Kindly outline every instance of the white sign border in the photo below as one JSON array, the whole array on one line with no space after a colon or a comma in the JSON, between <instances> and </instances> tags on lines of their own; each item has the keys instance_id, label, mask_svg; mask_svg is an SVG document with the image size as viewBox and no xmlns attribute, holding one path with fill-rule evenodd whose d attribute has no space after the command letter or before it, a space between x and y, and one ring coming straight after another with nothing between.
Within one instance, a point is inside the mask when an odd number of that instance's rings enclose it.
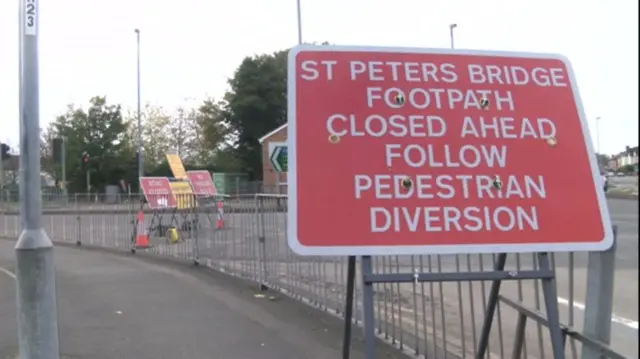
<instances>
[{"instance_id":1,"label":"white sign border","mask_svg":"<svg viewBox=\"0 0 640 359\"><path fill-rule=\"evenodd\" d=\"M557 54L477 50L422 48L355 46L313 45L299 45L290 49L288 55L287 93L288 97L288 168L289 172L288 185L287 241L290 248L299 255L326 255L337 256L437 254L498 253L591 251L602 251L610 248L614 240L608 206L601 183L601 177L595 155L589 156L593 179L594 190L598 201L604 233L603 239L599 242L572 242L509 244L464 245L402 246L306 246L298 241L297 204L297 168L296 107L296 56L301 52L368 52L391 53L434 54L476 56L513 57L539 59L554 59L562 61L566 66L574 96L574 100L580 119L583 136L589 154L595 154L586 116L571 62L565 56ZM340 230L336 229L336 236L340 236Z\"/></svg>"}]
</instances>

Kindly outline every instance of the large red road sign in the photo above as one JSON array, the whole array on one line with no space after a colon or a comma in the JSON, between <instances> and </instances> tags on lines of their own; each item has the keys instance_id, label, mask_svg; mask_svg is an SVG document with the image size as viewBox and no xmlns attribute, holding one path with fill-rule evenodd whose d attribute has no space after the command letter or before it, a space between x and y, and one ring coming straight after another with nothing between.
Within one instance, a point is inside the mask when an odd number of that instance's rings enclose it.
<instances>
[{"instance_id":1,"label":"large red road sign","mask_svg":"<svg viewBox=\"0 0 640 359\"><path fill-rule=\"evenodd\" d=\"M194 193L198 196L215 196L217 193L211 174L205 170L196 170L194 171L187 171L186 173Z\"/></svg>"},{"instance_id":2,"label":"large red road sign","mask_svg":"<svg viewBox=\"0 0 640 359\"><path fill-rule=\"evenodd\" d=\"M288 69L289 203L288 236L291 248L300 254L315 255L530 252L584 250L603 250L611 246L613 238L608 211L583 108L569 62L561 56L553 55L475 51L321 46L301 46L290 50Z\"/></svg>"},{"instance_id":3,"label":"large red road sign","mask_svg":"<svg viewBox=\"0 0 640 359\"><path fill-rule=\"evenodd\" d=\"M170 208L175 208L177 205L177 201L175 196L172 191L169 179L166 177L140 177L140 184L146 200L149 207L153 209Z\"/></svg>"}]
</instances>

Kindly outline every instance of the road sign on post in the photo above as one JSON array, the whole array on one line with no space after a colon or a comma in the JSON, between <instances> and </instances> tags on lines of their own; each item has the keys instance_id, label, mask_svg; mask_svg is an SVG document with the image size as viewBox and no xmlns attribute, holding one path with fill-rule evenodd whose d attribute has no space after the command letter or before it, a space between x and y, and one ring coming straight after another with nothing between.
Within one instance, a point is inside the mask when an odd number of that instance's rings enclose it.
<instances>
[{"instance_id":1,"label":"road sign on post","mask_svg":"<svg viewBox=\"0 0 640 359\"><path fill-rule=\"evenodd\" d=\"M151 209L176 208L177 206L177 201L175 196L172 191L171 184L167 177L140 177L140 185L144 194L147 203Z\"/></svg>"},{"instance_id":2,"label":"road sign on post","mask_svg":"<svg viewBox=\"0 0 640 359\"><path fill-rule=\"evenodd\" d=\"M436 253L489 253L606 250L614 239L584 112L572 70L567 60L555 55L462 50L408 49L325 46L299 46L289 51L288 78L288 134L290 154L288 242L295 252L306 255L374 255Z\"/></svg>"},{"instance_id":3,"label":"road sign on post","mask_svg":"<svg viewBox=\"0 0 640 359\"><path fill-rule=\"evenodd\" d=\"M286 142L269 142L269 156L273 169L277 172L288 172L288 148Z\"/></svg>"}]
</instances>

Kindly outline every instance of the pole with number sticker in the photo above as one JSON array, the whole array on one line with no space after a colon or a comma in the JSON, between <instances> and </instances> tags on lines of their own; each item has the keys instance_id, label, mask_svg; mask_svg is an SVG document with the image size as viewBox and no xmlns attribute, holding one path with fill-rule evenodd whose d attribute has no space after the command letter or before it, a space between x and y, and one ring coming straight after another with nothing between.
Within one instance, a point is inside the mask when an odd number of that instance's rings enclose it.
<instances>
[{"instance_id":1,"label":"pole with number sticker","mask_svg":"<svg viewBox=\"0 0 640 359\"><path fill-rule=\"evenodd\" d=\"M17 291L19 350L21 359L59 359L59 347L55 280L53 260L53 244L42 227L42 209L40 167L39 102L38 30L39 18L38 0L21 0L20 10L20 41L19 45L20 63L19 113L20 121L20 216L22 231L15 246Z\"/></svg>"}]
</instances>

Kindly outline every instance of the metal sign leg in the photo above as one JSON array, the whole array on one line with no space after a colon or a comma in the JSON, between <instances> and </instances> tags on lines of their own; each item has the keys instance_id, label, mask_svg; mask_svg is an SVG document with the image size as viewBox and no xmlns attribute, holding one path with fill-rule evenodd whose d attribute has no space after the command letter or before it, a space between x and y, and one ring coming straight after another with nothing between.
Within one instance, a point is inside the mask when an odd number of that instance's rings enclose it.
<instances>
[{"instance_id":1,"label":"metal sign leg","mask_svg":"<svg viewBox=\"0 0 640 359\"><path fill-rule=\"evenodd\" d=\"M363 306L364 328L365 359L375 359L376 355L375 344L376 339L375 332L374 299L373 283L364 279L364 277L373 275L372 262L372 258L369 256L362 256L362 263L363 287Z\"/></svg>"},{"instance_id":2,"label":"metal sign leg","mask_svg":"<svg viewBox=\"0 0 640 359\"><path fill-rule=\"evenodd\" d=\"M355 288L356 256L348 256L347 281L347 285L345 309L344 325L343 352L342 359L350 359L351 337L351 332L353 313L353 306L355 294L354 291Z\"/></svg>"},{"instance_id":3,"label":"metal sign leg","mask_svg":"<svg viewBox=\"0 0 640 359\"><path fill-rule=\"evenodd\" d=\"M555 278L541 278L544 300L546 309L553 354L554 359L564 359L564 349L563 336L560 324L559 312L557 296L557 287ZM552 270L548 253L539 253L537 256L540 270Z\"/></svg>"},{"instance_id":4,"label":"metal sign leg","mask_svg":"<svg viewBox=\"0 0 640 359\"><path fill-rule=\"evenodd\" d=\"M499 293L502 282L502 280L494 280L492 283L488 299L487 300L487 306L478 344L476 358L480 359L484 358L487 350L492 325L499 298ZM497 257L494 267L494 272L502 272L505 268L507 254L501 252Z\"/></svg>"}]
</instances>

